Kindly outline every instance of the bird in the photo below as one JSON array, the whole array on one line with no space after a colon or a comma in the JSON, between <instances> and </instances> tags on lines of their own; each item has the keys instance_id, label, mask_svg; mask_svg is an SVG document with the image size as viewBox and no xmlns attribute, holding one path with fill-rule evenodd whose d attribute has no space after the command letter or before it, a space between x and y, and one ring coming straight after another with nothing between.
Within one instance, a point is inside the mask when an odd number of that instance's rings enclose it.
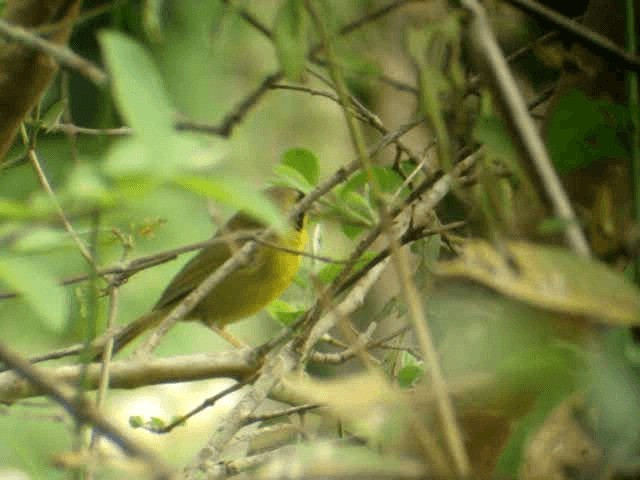
<instances>
[{"instance_id":1,"label":"bird","mask_svg":"<svg viewBox=\"0 0 640 480\"><path fill-rule=\"evenodd\" d=\"M250 261L230 274L199 301L185 320L199 320L235 346L243 345L226 331L225 327L258 312L278 296L292 283L301 263L301 253L307 243L307 214L301 213L286 226L284 233L273 233L263 242L259 243ZM113 354L117 352L148 329L158 325L175 306L195 289L200 283L217 269L247 242L267 226L244 212L238 212L225 223L214 236L212 243L204 248L196 255L174 276L150 311L127 325L114 336ZM266 195L284 214L303 197L303 193L290 187L274 186L264 190Z\"/></svg>"}]
</instances>

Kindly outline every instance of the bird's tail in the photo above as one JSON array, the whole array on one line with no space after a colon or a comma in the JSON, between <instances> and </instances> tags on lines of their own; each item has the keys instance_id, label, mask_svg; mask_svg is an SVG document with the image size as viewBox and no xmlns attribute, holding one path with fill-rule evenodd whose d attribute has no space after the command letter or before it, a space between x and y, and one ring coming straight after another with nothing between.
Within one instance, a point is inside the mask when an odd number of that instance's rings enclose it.
<instances>
[{"instance_id":1,"label":"bird's tail","mask_svg":"<svg viewBox=\"0 0 640 480\"><path fill-rule=\"evenodd\" d=\"M159 324L163 317L165 312L161 310L152 310L138 318L121 329L112 337L114 342L112 354L114 355L136 338L147 330ZM98 361L101 357L103 352L110 337L98 340L96 347L96 352L92 361Z\"/></svg>"}]
</instances>

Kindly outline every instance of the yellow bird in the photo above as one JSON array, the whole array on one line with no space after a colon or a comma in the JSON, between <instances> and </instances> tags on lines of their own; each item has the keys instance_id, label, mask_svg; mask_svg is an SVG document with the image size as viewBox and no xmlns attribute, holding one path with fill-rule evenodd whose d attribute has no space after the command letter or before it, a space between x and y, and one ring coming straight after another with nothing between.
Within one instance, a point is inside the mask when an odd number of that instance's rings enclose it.
<instances>
[{"instance_id":1,"label":"yellow bird","mask_svg":"<svg viewBox=\"0 0 640 480\"><path fill-rule=\"evenodd\" d=\"M288 228L285 234L275 235L266 242L258 246L249 264L241 267L233 272L214 288L195 307L187 319L200 321L213 329L224 338L237 345L237 340L223 330L226 326L258 312L278 296L291 284L300 266L301 256L295 252L301 252L307 243L306 214L301 214ZM114 341L114 354L144 331L155 326L186 296L248 241L247 236L257 234L266 225L239 211L226 223L214 237L222 239L228 235L230 240L217 242L205 247L179 271L166 288L150 312L141 316L117 334ZM301 192L287 187L271 187L264 192L284 214L303 196Z\"/></svg>"}]
</instances>

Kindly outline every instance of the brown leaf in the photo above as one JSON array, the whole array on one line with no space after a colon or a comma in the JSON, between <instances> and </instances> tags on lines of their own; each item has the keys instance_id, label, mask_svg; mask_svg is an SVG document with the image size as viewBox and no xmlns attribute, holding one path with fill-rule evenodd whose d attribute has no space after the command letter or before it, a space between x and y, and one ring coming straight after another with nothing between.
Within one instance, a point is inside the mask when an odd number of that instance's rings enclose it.
<instances>
[{"instance_id":1,"label":"brown leaf","mask_svg":"<svg viewBox=\"0 0 640 480\"><path fill-rule=\"evenodd\" d=\"M442 276L464 278L478 282L510 297L550 311L588 317L600 323L621 326L640 325L640 291L622 275L612 270L602 263L577 256L563 248L538 245L522 242L510 242L505 245L504 251L499 251L486 241L476 240L466 243L459 257L453 260L439 263L436 273Z\"/></svg>"},{"instance_id":2,"label":"brown leaf","mask_svg":"<svg viewBox=\"0 0 640 480\"><path fill-rule=\"evenodd\" d=\"M589 434L577 419L576 409L582 408L581 401L578 396L573 396L561 403L548 417L542 426L529 441L525 449L524 460L520 470L519 480L568 480L574 478L598 478L597 472L600 470L604 455L602 449Z\"/></svg>"}]
</instances>

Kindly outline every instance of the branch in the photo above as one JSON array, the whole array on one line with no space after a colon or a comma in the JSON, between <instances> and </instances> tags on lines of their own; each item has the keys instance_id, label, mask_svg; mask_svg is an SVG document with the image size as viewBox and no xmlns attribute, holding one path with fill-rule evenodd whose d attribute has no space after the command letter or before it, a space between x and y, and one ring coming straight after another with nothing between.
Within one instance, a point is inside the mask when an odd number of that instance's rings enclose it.
<instances>
[{"instance_id":1,"label":"branch","mask_svg":"<svg viewBox=\"0 0 640 480\"><path fill-rule=\"evenodd\" d=\"M198 380L221 377L226 378L241 379L255 372L258 367L254 353L249 349L236 349L212 354L201 354L178 356L167 358L133 359L112 361L110 367L110 387L120 389L134 389L142 386ZM83 380L83 389L92 390L99 386L101 371L101 363L86 365L71 365L38 369L53 384L59 385L63 384L74 385ZM40 385L31 383L13 372L7 371L0 374L0 403L12 403L18 400L41 395L46 392Z\"/></svg>"}]
</instances>

